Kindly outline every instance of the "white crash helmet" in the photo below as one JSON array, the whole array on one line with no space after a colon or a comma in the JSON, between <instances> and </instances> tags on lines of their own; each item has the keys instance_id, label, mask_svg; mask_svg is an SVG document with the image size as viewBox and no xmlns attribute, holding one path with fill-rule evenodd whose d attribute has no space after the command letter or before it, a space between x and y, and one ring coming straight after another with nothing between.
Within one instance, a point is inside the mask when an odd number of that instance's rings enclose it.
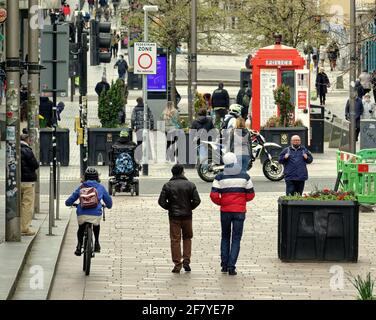
<instances>
[{"instance_id":1,"label":"white crash helmet","mask_svg":"<svg viewBox=\"0 0 376 320\"><path fill-rule=\"evenodd\" d=\"M241 114L242 106L238 104L231 104L229 108L230 112L238 114Z\"/></svg>"}]
</instances>

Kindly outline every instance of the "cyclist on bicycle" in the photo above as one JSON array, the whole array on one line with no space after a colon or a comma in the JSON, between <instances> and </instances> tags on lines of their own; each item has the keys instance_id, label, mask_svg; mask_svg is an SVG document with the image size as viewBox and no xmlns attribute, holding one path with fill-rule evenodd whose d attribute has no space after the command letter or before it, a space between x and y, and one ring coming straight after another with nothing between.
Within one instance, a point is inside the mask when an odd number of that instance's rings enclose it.
<instances>
[{"instance_id":1,"label":"cyclist on bicycle","mask_svg":"<svg viewBox=\"0 0 376 320\"><path fill-rule=\"evenodd\" d=\"M65 206L72 206L80 197L80 190L83 188L95 188L97 192L98 198L98 205L94 208L81 208L80 204L78 204L76 214L77 212L77 219L79 226L77 233L78 242L75 253L76 256L80 256L82 248L83 240L85 229L85 223L93 223L93 230L95 239L94 252L100 252L99 236L100 230L100 222L102 215L102 207L101 200L105 203L106 207L110 209L112 206L112 199L111 197L103 185L100 184L99 175L98 171L94 168L89 167L85 172L84 176L84 180L82 183L65 202Z\"/></svg>"}]
</instances>

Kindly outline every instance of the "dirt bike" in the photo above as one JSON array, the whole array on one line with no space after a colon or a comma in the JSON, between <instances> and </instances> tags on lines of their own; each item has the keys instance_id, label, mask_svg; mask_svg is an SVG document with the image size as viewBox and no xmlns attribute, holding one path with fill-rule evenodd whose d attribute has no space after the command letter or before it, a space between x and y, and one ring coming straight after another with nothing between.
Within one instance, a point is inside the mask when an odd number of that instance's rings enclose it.
<instances>
[{"instance_id":1,"label":"dirt bike","mask_svg":"<svg viewBox=\"0 0 376 320\"><path fill-rule=\"evenodd\" d=\"M283 165L279 163L277 158L272 156L269 150L272 149L283 149L280 145L270 142L266 142L265 138L260 133L255 131L251 131L252 149L252 155L248 165L248 171L252 168L254 161L259 158L263 166L263 173L266 178L272 181L279 181L284 178L283 169ZM211 149L212 155L211 157L207 157L199 161L197 168L197 173L203 181L212 182L217 174L225 169L222 161L222 157L227 151L224 145L218 142L206 141L200 141L208 150ZM214 159L219 159L219 161L214 161Z\"/></svg>"}]
</instances>

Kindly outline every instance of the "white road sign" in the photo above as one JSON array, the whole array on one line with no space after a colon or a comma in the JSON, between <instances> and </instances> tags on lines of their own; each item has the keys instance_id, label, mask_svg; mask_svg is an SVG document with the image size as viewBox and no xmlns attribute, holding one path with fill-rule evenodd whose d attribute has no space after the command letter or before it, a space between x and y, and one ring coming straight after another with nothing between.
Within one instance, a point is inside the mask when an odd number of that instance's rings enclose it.
<instances>
[{"instance_id":1,"label":"white road sign","mask_svg":"<svg viewBox=\"0 0 376 320\"><path fill-rule=\"evenodd\" d=\"M157 47L156 43L142 42L138 42L134 44L134 74L157 74L157 62L156 64L157 56Z\"/></svg>"}]
</instances>

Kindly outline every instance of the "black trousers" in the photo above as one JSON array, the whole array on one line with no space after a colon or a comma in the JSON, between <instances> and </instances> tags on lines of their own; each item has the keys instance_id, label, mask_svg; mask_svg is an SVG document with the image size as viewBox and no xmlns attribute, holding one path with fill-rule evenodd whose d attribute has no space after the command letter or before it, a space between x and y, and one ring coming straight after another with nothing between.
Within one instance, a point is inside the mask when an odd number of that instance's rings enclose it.
<instances>
[{"instance_id":1,"label":"black trousers","mask_svg":"<svg viewBox=\"0 0 376 320\"><path fill-rule=\"evenodd\" d=\"M79 225L79 228L77 232L77 238L79 243L82 244L83 244L83 240L86 223L81 224L83 225ZM93 230L96 244L97 243L99 243L99 237L100 229L100 225L95 226L94 224L93 226Z\"/></svg>"},{"instance_id":2,"label":"black trousers","mask_svg":"<svg viewBox=\"0 0 376 320\"><path fill-rule=\"evenodd\" d=\"M305 181L289 180L287 180L285 181L286 185L286 195L295 195L296 193L300 195L302 195L304 189Z\"/></svg>"},{"instance_id":3,"label":"black trousers","mask_svg":"<svg viewBox=\"0 0 376 320\"><path fill-rule=\"evenodd\" d=\"M324 92L323 94L319 94L320 100L320 105L325 105L326 98L326 94Z\"/></svg>"}]
</instances>

